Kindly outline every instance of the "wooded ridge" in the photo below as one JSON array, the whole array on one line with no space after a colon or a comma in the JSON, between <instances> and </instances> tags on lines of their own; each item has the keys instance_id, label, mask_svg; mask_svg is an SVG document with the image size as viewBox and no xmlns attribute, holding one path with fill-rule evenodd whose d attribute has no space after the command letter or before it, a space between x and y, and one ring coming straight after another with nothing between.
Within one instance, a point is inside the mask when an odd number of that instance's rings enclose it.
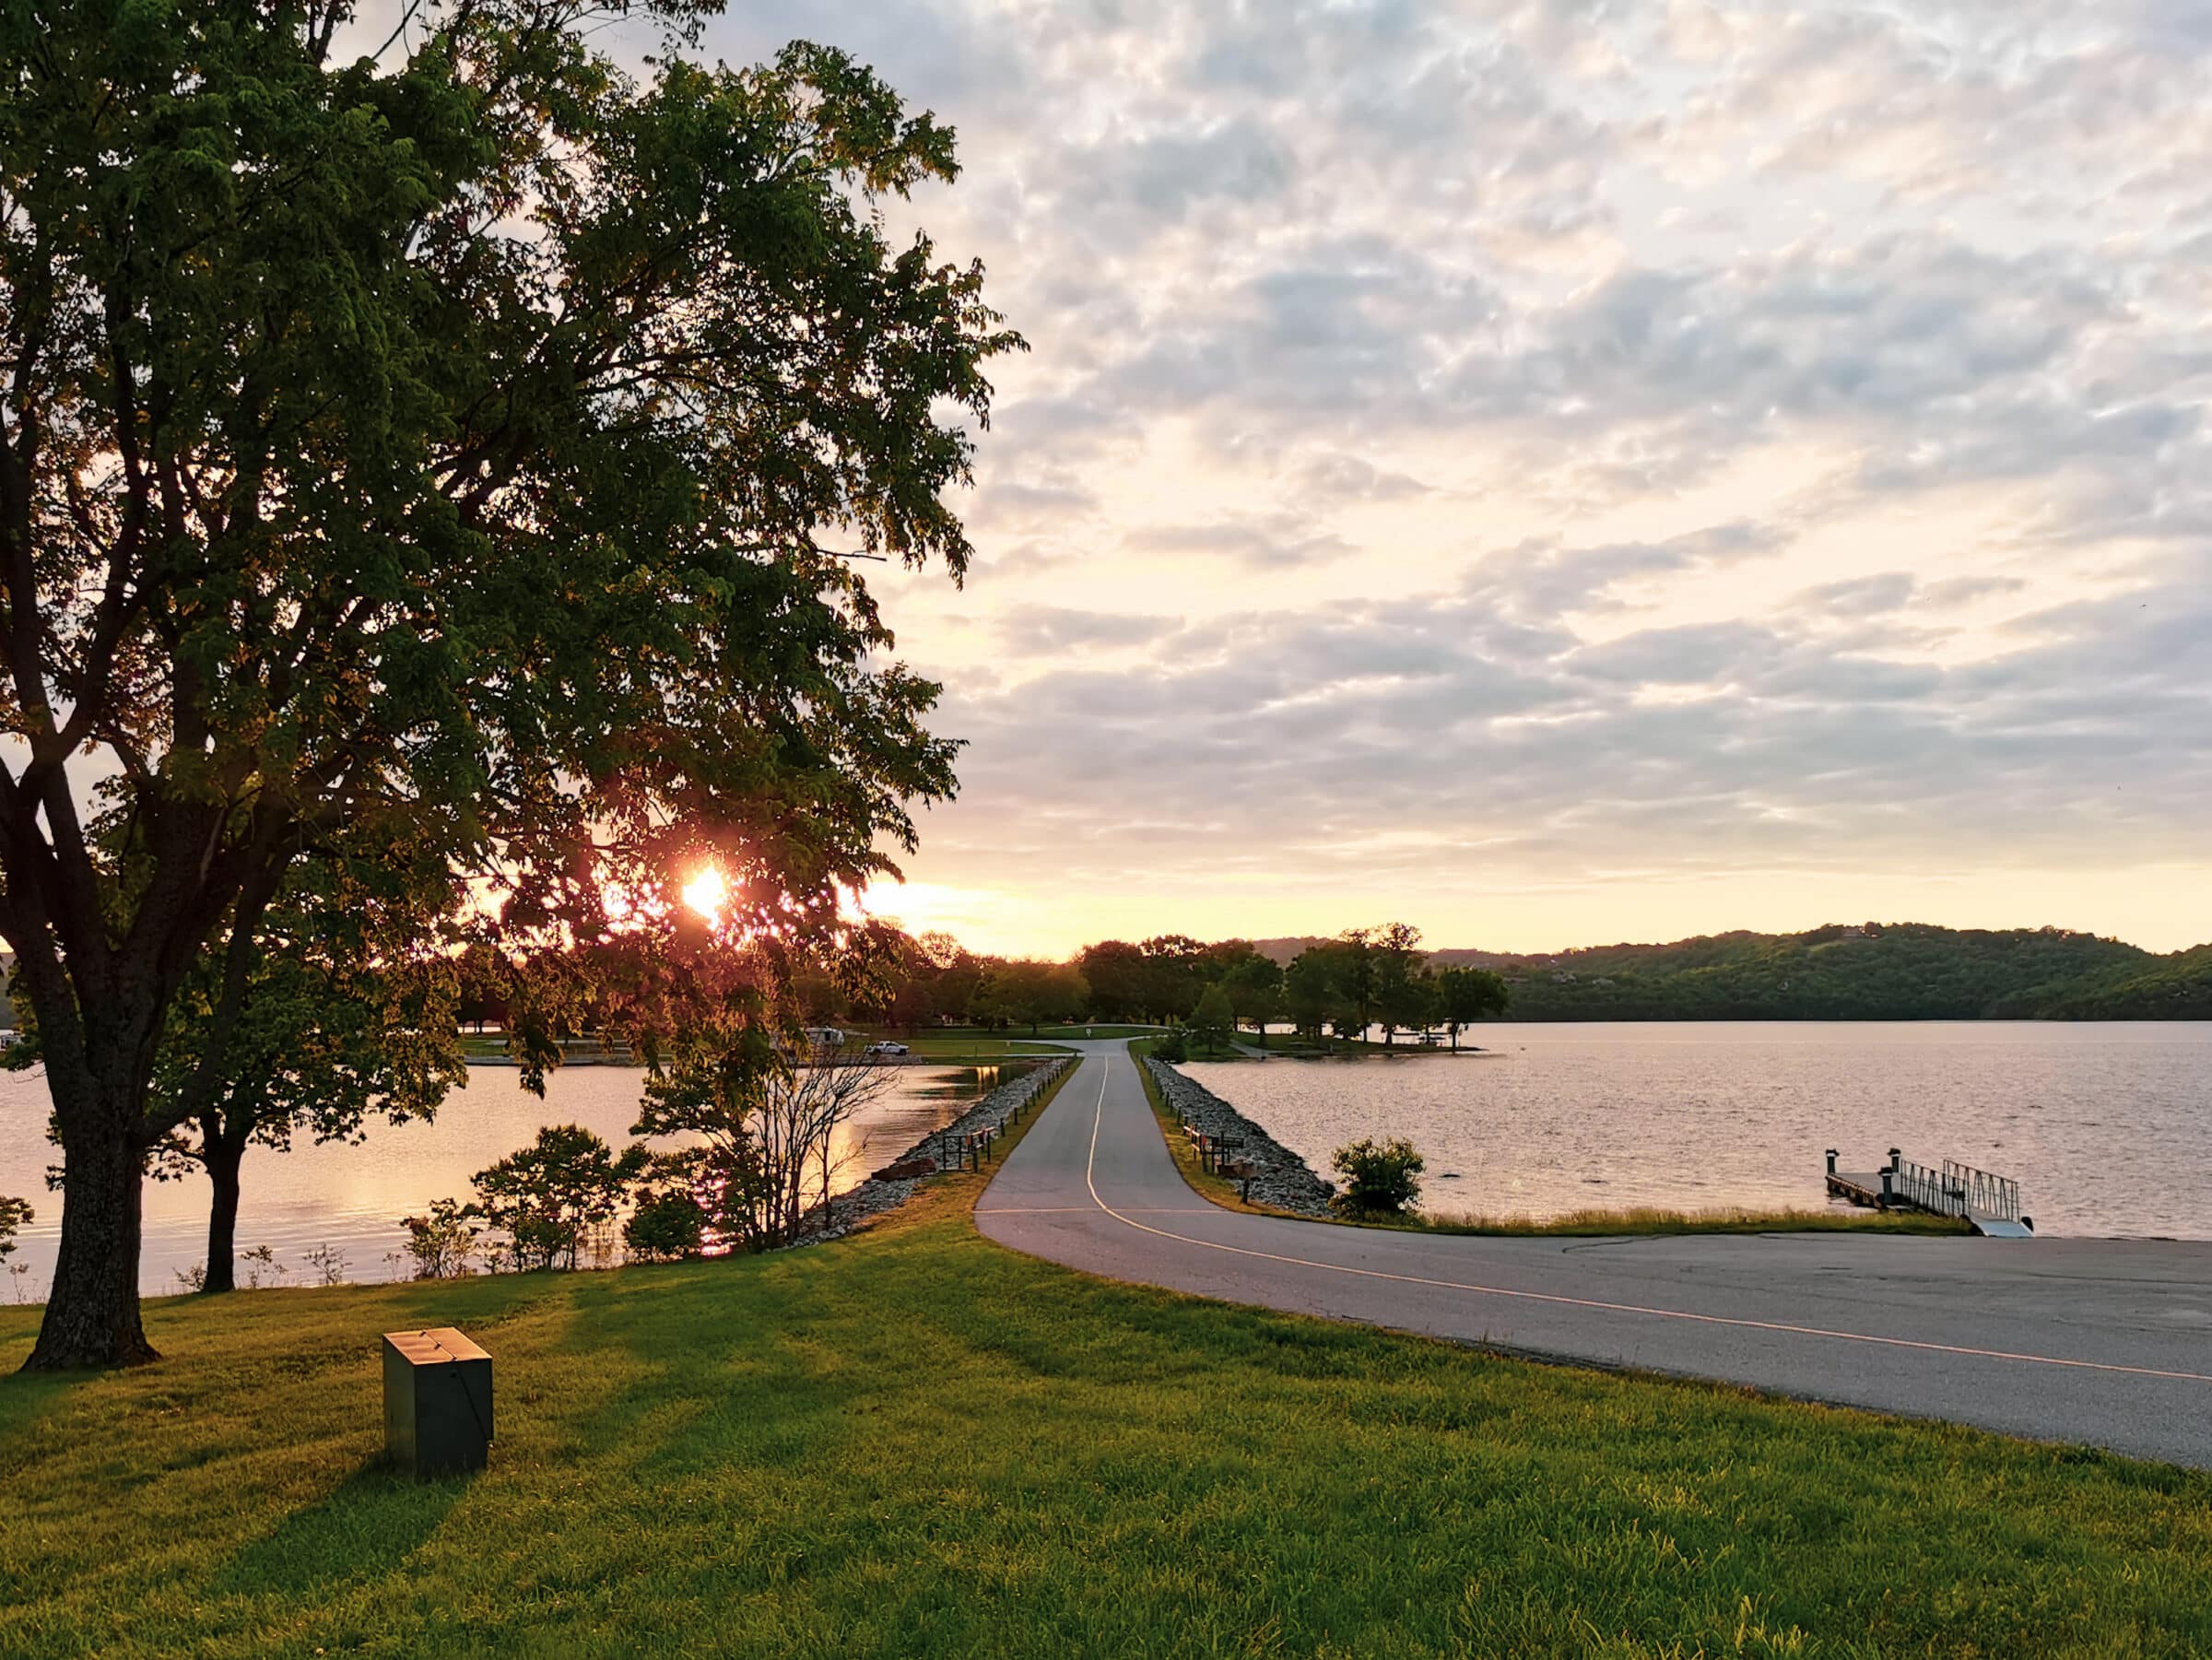
<instances>
[{"instance_id":1,"label":"wooded ridge","mask_svg":"<svg viewBox=\"0 0 2212 1660\"><path fill-rule=\"evenodd\" d=\"M1452 948L1430 953L1433 967L1474 965L1499 971L1512 987L1511 1018L1530 1020L1784 1018L1844 1019L1986 1018L2212 1019L2212 943L2162 956L2112 938L2053 928L1962 931L1924 924L1830 924L1788 936L1737 931L1659 944L1619 944L1532 955ZM1260 953L1285 962L1313 941L1281 937L1253 942Z\"/></svg>"}]
</instances>

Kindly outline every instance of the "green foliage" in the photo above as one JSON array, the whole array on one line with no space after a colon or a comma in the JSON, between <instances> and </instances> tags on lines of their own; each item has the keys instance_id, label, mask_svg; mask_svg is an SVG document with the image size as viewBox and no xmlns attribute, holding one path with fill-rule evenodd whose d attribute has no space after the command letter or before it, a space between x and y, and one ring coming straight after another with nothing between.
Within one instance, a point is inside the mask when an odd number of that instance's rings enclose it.
<instances>
[{"instance_id":1,"label":"green foliage","mask_svg":"<svg viewBox=\"0 0 2212 1660\"><path fill-rule=\"evenodd\" d=\"M27 1226L35 1219L35 1211L27 1200L0 1195L0 1261L17 1251L16 1236L22 1227Z\"/></svg>"},{"instance_id":2,"label":"green foliage","mask_svg":"<svg viewBox=\"0 0 2212 1660\"><path fill-rule=\"evenodd\" d=\"M835 1171L833 1150L838 1130L888 1089L892 1074L853 1041L838 1049L806 1048L740 1009L723 1021L695 1024L678 1032L666 1060L648 1074L634 1135L681 1138L688 1146L660 1158L657 1169L665 1179L680 1180L705 1208L707 1223L730 1240L758 1250L790 1242L801 1233L811 1200L827 1206Z\"/></svg>"},{"instance_id":3,"label":"green foliage","mask_svg":"<svg viewBox=\"0 0 2212 1660\"><path fill-rule=\"evenodd\" d=\"M988 1244L959 1218L888 1228L833 1249L589 1275L300 1290L149 1305L165 1365L68 1380L0 1377L0 1654L128 1660L189 1654L773 1654L798 1657L1218 1654L1568 1656L2203 1655L2212 1651L2212 1474L1661 1378L1525 1363L1367 1328L1217 1304L1070 1272ZM374 1332L453 1324L495 1353L499 1441L488 1468L465 1480L418 1482L383 1468ZM29 1350L35 1312L0 1306L0 1368ZM972 1424L947 1403L989 1403Z\"/></svg>"},{"instance_id":4,"label":"green foliage","mask_svg":"<svg viewBox=\"0 0 2212 1660\"><path fill-rule=\"evenodd\" d=\"M478 1199L470 1208L507 1235L513 1263L522 1269L576 1268L585 1242L595 1230L605 1228L618 1212L632 1184L645 1171L649 1154L634 1143L618 1156L602 1137L581 1125L566 1124L543 1127L533 1143L472 1177Z\"/></svg>"},{"instance_id":5,"label":"green foliage","mask_svg":"<svg viewBox=\"0 0 2212 1660\"><path fill-rule=\"evenodd\" d=\"M1184 1029L1178 1026L1171 1028L1151 1041L1150 1054L1165 1063L1179 1064L1189 1060L1189 1048Z\"/></svg>"},{"instance_id":6,"label":"green foliage","mask_svg":"<svg viewBox=\"0 0 2212 1660\"><path fill-rule=\"evenodd\" d=\"M1462 1030L1477 1020L1504 1014L1511 1003L1511 990L1503 977L1493 971L1468 967L1447 967L1435 973L1438 1016L1451 1032L1454 1049Z\"/></svg>"},{"instance_id":7,"label":"green foliage","mask_svg":"<svg viewBox=\"0 0 2212 1660\"><path fill-rule=\"evenodd\" d=\"M995 963L984 971L971 1001L971 1011L977 1023L992 1030L1022 1024L1034 1031L1044 1024L1081 1019L1090 1002L1090 990L1081 971L1073 966L1032 960L1013 960Z\"/></svg>"},{"instance_id":8,"label":"green foliage","mask_svg":"<svg viewBox=\"0 0 2212 1660\"><path fill-rule=\"evenodd\" d=\"M1223 986L1217 984L1207 988L1199 997L1188 1023L1188 1033L1209 1054L1218 1054L1227 1048L1236 1028L1235 1010L1229 993Z\"/></svg>"},{"instance_id":9,"label":"green foliage","mask_svg":"<svg viewBox=\"0 0 2212 1660\"><path fill-rule=\"evenodd\" d=\"M14 80L0 134L0 313L10 436L0 459L0 630L11 645L0 835L10 854L0 930L16 953L84 1227L65 1232L41 1365L143 1358L132 1266L94 1239L124 1211L141 1150L237 1097L269 913L347 838L401 844L445 880L447 914L473 877L505 902L476 912L518 948L602 938L610 894L684 945L675 890L710 854L730 878L729 931L796 943L835 935L840 901L914 845L913 804L950 794L955 747L925 730L938 689L905 667L849 552L962 571L971 548L952 504L990 409L989 362L1021 345L984 301L981 267L943 258L924 234L893 235L883 203L957 176L952 134L840 52L798 41L756 68L708 67L685 56L708 6L673 0L642 8L667 38L618 64L593 7L523 0L430 1L394 30L349 7L145 7L105 2L7 13ZM522 985L509 1007L527 1077L550 1063L573 988ZM176 1002L199 995L196 1064L171 1063Z\"/></svg>"},{"instance_id":10,"label":"green foliage","mask_svg":"<svg viewBox=\"0 0 2212 1660\"><path fill-rule=\"evenodd\" d=\"M1283 969L1272 960L1253 951L1232 964L1216 983L1227 994L1236 1023L1254 1027L1261 1045L1265 1046L1265 1023L1276 1017L1283 1005Z\"/></svg>"},{"instance_id":11,"label":"green foliage","mask_svg":"<svg viewBox=\"0 0 2212 1660\"><path fill-rule=\"evenodd\" d=\"M400 1225L406 1236L404 1253L413 1266L415 1279L447 1279L466 1277L480 1230L470 1219L473 1213L450 1197L432 1201L424 1214L402 1219Z\"/></svg>"},{"instance_id":12,"label":"green foliage","mask_svg":"<svg viewBox=\"0 0 2212 1660\"><path fill-rule=\"evenodd\" d=\"M1344 1182L1330 1204L1341 1214L1360 1219L1402 1215L1416 1203L1420 1190L1419 1175L1426 1167L1424 1158L1406 1140L1395 1138L1379 1142L1369 1136L1336 1149L1331 1162Z\"/></svg>"},{"instance_id":13,"label":"green foliage","mask_svg":"<svg viewBox=\"0 0 2212 1660\"><path fill-rule=\"evenodd\" d=\"M683 1186L655 1190L641 1196L622 1230L625 1244L632 1259L647 1262L671 1261L700 1255L707 1217L698 1199Z\"/></svg>"},{"instance_id":14,"label":"green foliage","mask_svg":"<svg viewBox=\"0 0 2212 1660\"><path fill-rule=\"evenodd\" d=\"M2053 928L1969 932L1921 924L1830 925L1790 936L1739 933L1659 944L1594 948L1539 958L1447 952L1439 960L1458 963L1473 959L1504 975L1516 1018L1530 1019L1961 1019L1993 1018L2201 1018L2212 1014L2212 946L2161 958L2113 939Z\"/></svg>"}]
</instances>

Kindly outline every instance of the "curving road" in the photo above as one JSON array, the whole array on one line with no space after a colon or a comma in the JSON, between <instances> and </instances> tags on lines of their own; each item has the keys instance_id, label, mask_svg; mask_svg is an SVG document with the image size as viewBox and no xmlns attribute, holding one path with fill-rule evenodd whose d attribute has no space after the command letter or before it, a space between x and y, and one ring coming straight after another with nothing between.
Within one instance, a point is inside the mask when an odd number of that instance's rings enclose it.
<instances>
[{"instance_id":1,"label":"curving road","mask_svg":"<svg viewBox=\"0 0 2212 1660\"><path fill-rule=\"evenodd\" d=\"M999 1243L1081 1270L1219 1299L1386 1326L1543 1356L1721 1380L1804 1398L1969 1423L2017 1435L2095 1444L2136 1455L2212 1468L2212 1243L2052 1239L2026 1242L1806 1234L1593 1240L1480 1238L1391 1233L1229 1212L1194 1195L1174 1166L1123 1043L1070 1043L1084 1054L1079 1068L1006 1161L976 1207L980 1230Z\"/></svg>"}]
</instances>

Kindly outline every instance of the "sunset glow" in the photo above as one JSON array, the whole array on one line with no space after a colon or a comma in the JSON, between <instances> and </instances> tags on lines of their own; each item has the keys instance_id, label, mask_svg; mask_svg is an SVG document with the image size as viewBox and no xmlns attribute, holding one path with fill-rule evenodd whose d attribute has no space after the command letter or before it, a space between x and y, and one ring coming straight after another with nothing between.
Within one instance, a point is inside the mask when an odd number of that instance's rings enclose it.
<instances>
[{"instance_id":1,"label":"sunset glow","mask_svg":"<svg viewBox=\"0 0 2212 1660\"><path fill-rule=\"evenodd\" d=\"M727 884L719 867L710 865L699 871L681 889L682 900L688 908L711 924L720 924L728 896Z\"/></svg>"}]
</instances>

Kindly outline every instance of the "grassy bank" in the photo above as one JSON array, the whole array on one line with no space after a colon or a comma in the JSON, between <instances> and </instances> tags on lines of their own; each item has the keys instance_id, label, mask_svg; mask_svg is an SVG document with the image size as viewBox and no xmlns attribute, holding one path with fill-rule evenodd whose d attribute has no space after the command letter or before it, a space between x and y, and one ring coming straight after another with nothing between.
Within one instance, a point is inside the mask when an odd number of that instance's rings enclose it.
<instances>
[{"instance_id":1,"label":"grassy bank","mask_svg":"<svg viewBox=\"0 0 2212 1660\"><path fill-rule=\"evenodd\" d=\"M1136 1071L1172 1160L1188 1185L1203 1197L1228 1209L1253 1214L1292 1216L1299 1214L1247 1201L1241 1197L1236 1182L1204 1168L1175 1112L1168 1105L1148 1069L1140 1064ZM1140 1061L1152 1045L1140 1042L1130 1045L1132 1055Z\"/></svg>"},{"instance_id":2,"label":"grassy bank","mask_svg":"<svg viewBox=\"0 0 2212 1660\"><path fill-rule=\"evenodd\" d=\"M2201 1654L2212 1649L2212 1477L1688 1384L1538 1367L1406 1337L1182 1299L1078 1276L989 1245L966 1216L983 1178L961 1176L856 1240L768 1258L589 1274L158 1301L147 1311L162 1363L126 1374L0 1381L0 1654ZM479 1478L417 1485L379 1467L378 1331L458 1323L497 1356L499 1444ZM28 1352L36 1311L0 1308L0 1366Z\"/></svg>"}]
</instances>

